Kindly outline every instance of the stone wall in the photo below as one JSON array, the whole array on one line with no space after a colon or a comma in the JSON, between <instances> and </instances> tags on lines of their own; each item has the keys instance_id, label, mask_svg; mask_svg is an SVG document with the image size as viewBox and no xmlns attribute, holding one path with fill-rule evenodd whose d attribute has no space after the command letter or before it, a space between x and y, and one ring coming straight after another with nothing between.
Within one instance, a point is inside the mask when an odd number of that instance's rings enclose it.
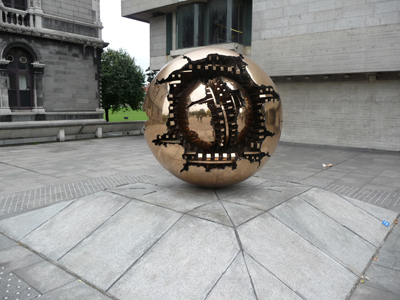
<instances>
[{"instance_id":1,"label":"stone wall","mask_svg":"<svg viewBox=\"0 0 400 300\"><path fill-rule=\"evenodd\" d=\"M253 8L251 58L263 68L269 75L277 77L277 86L282 97L284 120L282 140L293 142L378 149L400 151L400 1L386 0L255 0ZM304 82L308 77L317 74L323 75L316 82ZM349 78L362 76L365 80L349 81ZM377 75L376 80L369 81L367 74ZM391 80L380 80L390 73ZM321 80L326 74L327 82ZM296 82L300 77L303 82Z\"/></svg>"},{"instance_id":2,"label":"stone wall","mask_svg":"<svg viewBox=\"0 0 400 300\"><path fill-rule=\"evenodd\" d=\"M149 10L156 9L159 7L163 7L187 1L188 0L160 0L156 1L140 0L118 0L121 1L121 8L123 12L123 15L126 16L132 14Z\"/></svg>"},{"instance_id":3,"label":"stone wall","mask_svg":"<svg viewBox=\"0 0 400 300\"><path fill-rule=\"evenodd\" d=\"M74 0L64 1L56 0L58 1L50 0L42 0L42 9L45 14L53 15L65 18L84 22L93 23L96 19L96 8L93 4L93 0Z\"/></svg>"},{"instance_id":4,"label":"stone wall","mask_svg":"<svg viewBox=\"0 0 400 300\"><path fill-rule=\"evenodd\" d=\"M282 99L283 109L283 128L281 140L291 142L364 148L400 151L400 80L381 81L377 80L373 82L364 81L360 82L322 82L276 83L277 87Z\"/></svg>"},{"instance_id":5,"label":"stone wall","mask_svg":"<svg viewBox=\"0 0 400 300\"><path fill-rule=\"evenodd\" d=\"M0 45L5 44L16 44L21 43L32 50L35 58L45 65L44 74L35 76L41 81L36 83L38 88L37 95L39 105L43 105L46 113L57 112L64 112L95 111L100 107L99 98L99 89L98 82L99 78L100 50L92 47L85 47L82 45L27 36L20 36L13 34L2 33L0 40Z\"/></svg>"},{"instance_id":6,"label":"stone wall","mask_svg":"<svg viewBox=\"0 0 400 300\"><path fill-rule=\"evenodd\" d=\"M55 111L83 111L94 110L99 107L98 92L98 62L94 56L94 49L90 47L85 48L81 45L67 44L40 41L38 47L43 52L44 62L46 65L43 77L43 85L44 107L46 112Z\"/></svg>"},{"instance_id":7,"label":"stone wall","mask_svg":"<svg viewBox=\"0 0 400 300\"><path fill-rule=\"evenodd\" d=\"M150 21L150 68L153 70L158 70L162 68L168 61L168 57L166 53L166 15L158 17L152 18Z\"/></svg>"},{"instance_id":8,"label":"stone wall","mask_svg":"<svg viewBox=\"0 0 400 300\"><path fill-rule=\"evenodd\" d=\"M400 69L400 9L400 1L372 0L281 0L260 1L256 0L253 7L252 34L252 42L251 57L271 75L327 74L332 73L390 71Z\"/></svg>"}]
</instances>

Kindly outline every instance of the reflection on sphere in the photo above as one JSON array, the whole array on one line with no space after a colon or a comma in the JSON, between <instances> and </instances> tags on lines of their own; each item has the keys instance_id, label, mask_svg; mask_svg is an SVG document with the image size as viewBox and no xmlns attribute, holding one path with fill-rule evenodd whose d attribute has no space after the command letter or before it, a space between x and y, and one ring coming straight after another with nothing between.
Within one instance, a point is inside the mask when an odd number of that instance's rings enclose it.
<instances>
[{"instance_id":1,"label":"reflection on sphere","mask_svg":"<svg viewBox=\"0 0 400 300\"><path fill-rule=\"evenodd\" d=\"M251 60L233 51L216 48L204 48L204 49L192 51L171 61L159 72L150 85L144 104L144 108L149 118L145 125L145 138L151 150L160 163L175 176L185 181L196 185L208 187L221 187L237 183L246 179L259 170L267 161L274 151L280 138L282 123L282 108L280 99L275 86L269 76Z\"/></svg>"}]
</instances>

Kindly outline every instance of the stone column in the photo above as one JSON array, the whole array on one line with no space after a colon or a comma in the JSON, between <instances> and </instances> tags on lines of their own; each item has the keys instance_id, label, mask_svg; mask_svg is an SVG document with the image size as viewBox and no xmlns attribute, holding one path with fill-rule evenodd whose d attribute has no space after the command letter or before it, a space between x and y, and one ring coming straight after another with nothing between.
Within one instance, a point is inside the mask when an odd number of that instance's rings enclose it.
<instances>
[{"instance_id":1,"label":"stone column","mask_svg":"<svg viewBox=\"0 0 400 300\"><path fill-rule=\"evenodd\" d=\"M0 59L0 118L7 115L11 115L11 111L9 107L8 90L8 85L7 83L8 81L7 66L9 62L9 61L4 59Z\"/></svg>"},{"instance_id":2,"label":"stone column","mask_svg":"<svg viewBox=\"0 0 400 300\"><path fill-rule=\"evenodd\" d=\"M102 23L100 17L100 0L92 0L92 10L96 12L95 21L94 19L94 24L97 25L98 29L98 38L102 39Z\"/></svg>"},{"instance_id":3,"label":"stone column","mask_svg":"<svg viewBox=\"0 0 400 300\"><path fill-rule=\"evenodd\" d=\"M42 64L38 62L34 62L33 64L32 62L34 77L34 107L32 111L37 113L40 114L44 114L45 110L43 106L43 90L42 81L44 70L45 64Z\"/></svg>"},{"instance_id":4,"label":"stone column","mask_svg":"<svg viewBox=\"0 0 400 300\"><path fill-rule=\"evenodd\" d=\"M3 12L2 8L4 8L4 4L3 4L2 0L0 0L0 13L1 15L0 20L0 24L1 24L5 23L3 21L2 12Z\"/></svg>"},{"instance_id":5,"label":"stone column","mask_svg":"<svg viewBox=\"0 0 400 300\"><path fill-rule=\"evenodd\" d=\"M33 7L33 11L35 15L35 27L38 28L42 28L42 20L43 12L41 8L41 0L30 0L31 7ZM31 26L33 27L33 23Z\"/></svg>"}]
</instances>

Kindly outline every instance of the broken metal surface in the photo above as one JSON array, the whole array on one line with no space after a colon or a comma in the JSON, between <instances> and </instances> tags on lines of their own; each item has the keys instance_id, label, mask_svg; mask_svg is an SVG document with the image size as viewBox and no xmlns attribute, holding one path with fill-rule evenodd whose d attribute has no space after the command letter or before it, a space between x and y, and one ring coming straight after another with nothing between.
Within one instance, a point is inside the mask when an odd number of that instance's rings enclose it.
<instances>
[{"instance_id":1,"label":"broken metal surface","mask_svg":"<svg viewBox=\"0 0 400 300\"><path fill-rule=\"evenodd\" d=\"M201 186L212 187L219 187L231 185L247 179L263 166L274 151L280 138L282 126L282 107L279 95L274 84L268 75L252 61L233 51L216 48L205 48L192 51L171 61L161 70L150 85L144 104L144 108L149 118L146 124L145 136L150 149L161 164L174 175L187 182Z\"/></svg>"}]
</instances>

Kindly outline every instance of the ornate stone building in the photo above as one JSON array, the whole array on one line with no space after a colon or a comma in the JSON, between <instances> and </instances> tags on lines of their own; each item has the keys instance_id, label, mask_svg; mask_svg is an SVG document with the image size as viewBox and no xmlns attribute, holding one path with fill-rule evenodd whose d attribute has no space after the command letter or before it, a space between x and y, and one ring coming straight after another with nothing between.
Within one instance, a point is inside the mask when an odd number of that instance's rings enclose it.
<instances>
[{"instance_id":1,"label":"ornate stone building","mask_svg":"<svg viewBox=\"0 0 400 300\"><path fill-rule=\"evenodd\" d=\"M101 107L99 72L100 68L100 58L104 44L101 34L102 25L100 21L100 0L0 0L0 122L7 122L53 120L103 119L103 111Z\"/></svg>"},{"instance_id":2,"label":"ornate stone building","mask_svg":"<svg viewBox=\"0 0 400 300\"><path fill-rule=\"evenodd\" d=\"M231 49L248 56L263 68L273 79L281 96L283 107L283 128L281 140L302 143L368 148L400 151L400 0L359 0L355 1L333 0L222 0L191 1L177 0L147 1L143 0L122 0L122 16L150 23L150 68L156 71L171 59L192 49L209 45Z\"/></svg>"}]
</instances>

